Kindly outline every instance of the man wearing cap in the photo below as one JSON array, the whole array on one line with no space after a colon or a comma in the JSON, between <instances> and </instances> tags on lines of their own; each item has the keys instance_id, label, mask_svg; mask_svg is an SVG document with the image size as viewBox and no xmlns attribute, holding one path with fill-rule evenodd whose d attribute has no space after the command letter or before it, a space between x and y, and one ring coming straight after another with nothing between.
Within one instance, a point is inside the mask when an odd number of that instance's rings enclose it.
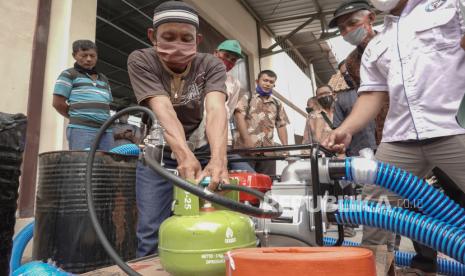
<instances>
[{"instance_id":1,"label":"man wearing cap","mask_svg":"<svg viewBox=\"0 0 465 276\"><path fill-rule=\"evenodd\" d=\"M458 125L455 117L462 97L465 85L465 52L460 46L460 41L465 33L465 26L458 8L458 0L370 0L379 11L388 12L383 29L368 45L362 57L361 84L358 91L359 97L349 117L329 137L323 144L336 151L344 148L350 143L351 137L375 117L387 96L389 95L390 105L383 131L383 139L376 153L376 159L396 166L411 172L420 177L424 177L433 167L437 167L447 174L459 187L461 191L465 190L465 130ZM432 250L414 243L417 254L412 260L412 269L403 275L436 275L436 253ZM391 239L386 232L384 237L377 240L381 246ZM391 194L380 188L372 194L377 196ZM410 202L411 206L422 202Z\"/></svg>"},{"instance_id":2,"label":"man wearing cap","mask_svg":"<svg viewBox=\"0 0 465 276\"><path fill-rule=\"evenodd\" d=\"M219 59L210 54L196 53L202 35L198 34L199 20L196 10L187 4L177 1L167 1L154 8L153 27L148 29L148 36L154 46L149 48L134 51L128 58L128 71L133 89L139 104L147 106L153 110L164 129L164 135L168 145L164 153L164 167L177 169L182 178L198 181L207 176L211 176L210 190L215 190L219 182L229 183L228 176L226 154L227 131L226 92L226 68ZM141 163L137 165L136 184L136 192L138 211L138 220L137 233L138 245L137 256L140 257L155 253L157 249L159 226L171 213L173 185ZM204 119L207 141L190 141L191 137L198 128ZM192 151L206 151L210 147L211 157L207 164L199 162Z\"/></svg>"},{"instance_id":3,"label":"man wearing cap","mask_svg":"<svg viewBox=\"0 0 465 276\"><path fill-rule=\"evenodd\" d=\"M358 89L360 85L360 73L361 59L367 45L376 34L376 32L373 28L373 24L375 20L375 15L367 1L359 0L351 0L343 3L337 8L332 19L329 24L330 28L338 27L339 30L344 40L356 47L346 58L346 66L348 74L353 81L355 89ZM387 100L375 120L375 136L377 144L381 143L382 131L384 125L384 121L389 107Z\"/></svg>"},{"instance_id":4,"label":"man wearing cap","mask_svg":"<svg viewBox=\"0 0 465 276\"><path fill-rule=\"evenodd\" d=\"M234 113L237 107L241 91L241 82L233 76L230 72L234 67L236 63L239 59L243 58L242 51L240 44L237 40L225 40L216 49L213 54L225 64L227 73L226 85L228 98L226 104L226 108L228 112L229 129L228 130L228 148L233 149L233 133L235 128ZM228 166L230 170L253 171L253 168L246 162L231 162ZM240 158L240 155L230 155L231 158Z\"/></svg>"}]
</instances>

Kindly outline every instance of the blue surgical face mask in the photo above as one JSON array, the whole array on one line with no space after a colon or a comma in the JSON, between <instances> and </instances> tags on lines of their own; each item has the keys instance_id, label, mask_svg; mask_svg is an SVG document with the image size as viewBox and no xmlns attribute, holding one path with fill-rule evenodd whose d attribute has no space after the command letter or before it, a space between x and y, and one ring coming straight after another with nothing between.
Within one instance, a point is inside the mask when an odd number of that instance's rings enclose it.
<instances>
[{"instance_id":1,"label":"blue surgical face mask","mask_svg":"<svg viewBox=\"0 0 465 276\"><path fill-rule=\"evenodd\" d=\"M271 91L267 91L269 92L263 90L258 84L256 87L256 92L261 96L270 96L272 93L272 89L269 90Z\"/></svg>"},{"instance_id":2,"label":"blue surgical face mask","mask_svg":"<svg viewBox=\"0 0 465 276\"><path fill-rule=\"evenodd\" d=\"M356 46L360 45L367 36L368 32L364 27L363 25L348 33L344 36L343 37L344 40L353 45Z\"/></svg>"}]
</instances>

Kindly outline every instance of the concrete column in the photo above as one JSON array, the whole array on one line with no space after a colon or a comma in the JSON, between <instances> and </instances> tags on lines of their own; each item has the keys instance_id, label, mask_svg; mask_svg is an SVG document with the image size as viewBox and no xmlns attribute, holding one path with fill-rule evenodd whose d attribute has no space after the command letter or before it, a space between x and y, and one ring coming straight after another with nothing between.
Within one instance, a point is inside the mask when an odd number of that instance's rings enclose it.
<instances>
[{"instance_id":1,"label":"concrete column","mask_svg":"<svg viewBox=\"0 0 465 276\"><path fill-rule=\"evenodd\" d=\"M0 24L3 28L0 28L0 74L2 81L2 88L1 92L2 98L0 102L0 111L8 113L21 113L26 114L27 110L29 82L31 67L33 39L37 13L38 0L25 0L20 2L14 1L0 1L0 10L2 14L0 18Z\"/></svg>"},{"instance_id":2,"label":"concrete column","mask_svg":"<svg viewBox=\"0 0 465 276\"><path fill-rule=\"evenodd\" d=\"M59 74L65 69L72 67L74 60L72 57L72 42L78 39L89 39L95 41L96 25L97 0L81 0L77 1L67 0L53 0L52 4L50 28L48 43L44 89L44 95L42 105L41 135L40 140L39 152L67 149L66 131L67 120L63 117L52 107L53 91L55 82Z\"/></svg>"}]
</instances>

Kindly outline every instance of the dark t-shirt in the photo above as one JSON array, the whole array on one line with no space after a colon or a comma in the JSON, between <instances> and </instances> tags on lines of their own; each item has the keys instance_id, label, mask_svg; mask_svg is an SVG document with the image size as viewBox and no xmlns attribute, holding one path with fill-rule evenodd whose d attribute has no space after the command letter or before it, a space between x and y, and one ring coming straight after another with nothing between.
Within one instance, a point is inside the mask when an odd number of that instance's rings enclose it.
<instances>
[{"instance_id":1,"label":"dark t-shirt","mask_svg":"<svg viewBox=\"0 0 465 276\"><path fill-rule=\"evenodd\" d=\"M144 104L144 100L152 97L161 96L166 96L170 98L179 120L183 126L187 139L199 125L203 118L204 112L204 100L207 93L214 91L223 92L227 96L225 83L226 79L226 70L224 65L221 60L209 54L202 53L198 53L190 65L183 74L177 74L173 72L161 63L156 53L154 47L133 51L128 58L128 71L134 93L139 104Z\"/></svg>"},{"instance_id":2,"label":"dark t-shirt","mask_svg":"<svg viewBox=\"0 0 465 276\"><path fill-rule=\"evenodd\" d=\"M346 151L347 156L358 156L361 149L366 148L370 148L374 150L378 147L376 146L375 133L375 121L370 121L366 127L361 130L357 133L353 135L352 140ZM333 124L335 127L339 127L345 119L349 116L356 101L358 96L356 90L351 90L347 91L338 93L337 98L334 109Z\"/></svg>"}]
</instances>

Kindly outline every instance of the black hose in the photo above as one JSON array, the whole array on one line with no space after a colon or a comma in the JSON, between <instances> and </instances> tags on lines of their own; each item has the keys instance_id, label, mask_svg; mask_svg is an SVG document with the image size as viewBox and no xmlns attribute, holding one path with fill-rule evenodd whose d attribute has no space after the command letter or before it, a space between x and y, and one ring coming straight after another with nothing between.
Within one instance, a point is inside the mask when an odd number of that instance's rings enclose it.
<instances>
[{"instance_id":1,"label":"black hose","mask_svg":"<svg viewBox=\"0 0 465 276\"><path fill-rule=\"evenodd\" d=\"M155 117L151 111L147 108L138 106L130 107L120 111L115 114L101 126L91 147L89 153L86 165L86 190L87 204L91 221L94 229L102 245L108 254L124 272L131 276L139 276L141 275L125 263L114 249L106 237L96 215L93 198L92 185L92 173L95 154L101 139L107 128L115 122L120 116L132 113L133 112L145 112L149 116L152 121L155 121Z\"/></svg>"},{"instance_id":2,"label":"black hose","mask_svg":"<svg viewBox=\"0 0 465 276\"><path fill-rule=\"evenodd\" d=\"M102 245L108 254L124 272L131 276L139 276L141 275L125 263L113 248L106 237L96 215L93 198L92 185L92 173L95 154L101 139L106 130L120 117L127 114L138 112L143 112L147 114L152 122L156 121L155 116L151 110L147 108L139 106L135 106L126 108L116 113L105 122L98 131L95 139L90 149L86 165L86 192L87 204L92 225ZM148 166L175 185L199 197L210 201L242 213L263 218L273 218L278 217L283 213L278 203L271 198L255 190L248 188L242 191L258 196L271 206L275 210L265 210L233 201L212 192L207 189L203 189L184 180L166 170L153 159L144 154L144 160Z\"/></svg>"},{"instance_id":3,"label":"black hose","mask_svg":"<svg viewBox=\"0 0 465 276\"><path fill-rule=\"evenodd\" d=\"M240 185L222 184L219 187L220 190L231 190L235 191L244 192L254 196L261 200L265 200L264 195L263 193L257 190L249 188L250 187Z\"/></svg>"}]
</instances>

